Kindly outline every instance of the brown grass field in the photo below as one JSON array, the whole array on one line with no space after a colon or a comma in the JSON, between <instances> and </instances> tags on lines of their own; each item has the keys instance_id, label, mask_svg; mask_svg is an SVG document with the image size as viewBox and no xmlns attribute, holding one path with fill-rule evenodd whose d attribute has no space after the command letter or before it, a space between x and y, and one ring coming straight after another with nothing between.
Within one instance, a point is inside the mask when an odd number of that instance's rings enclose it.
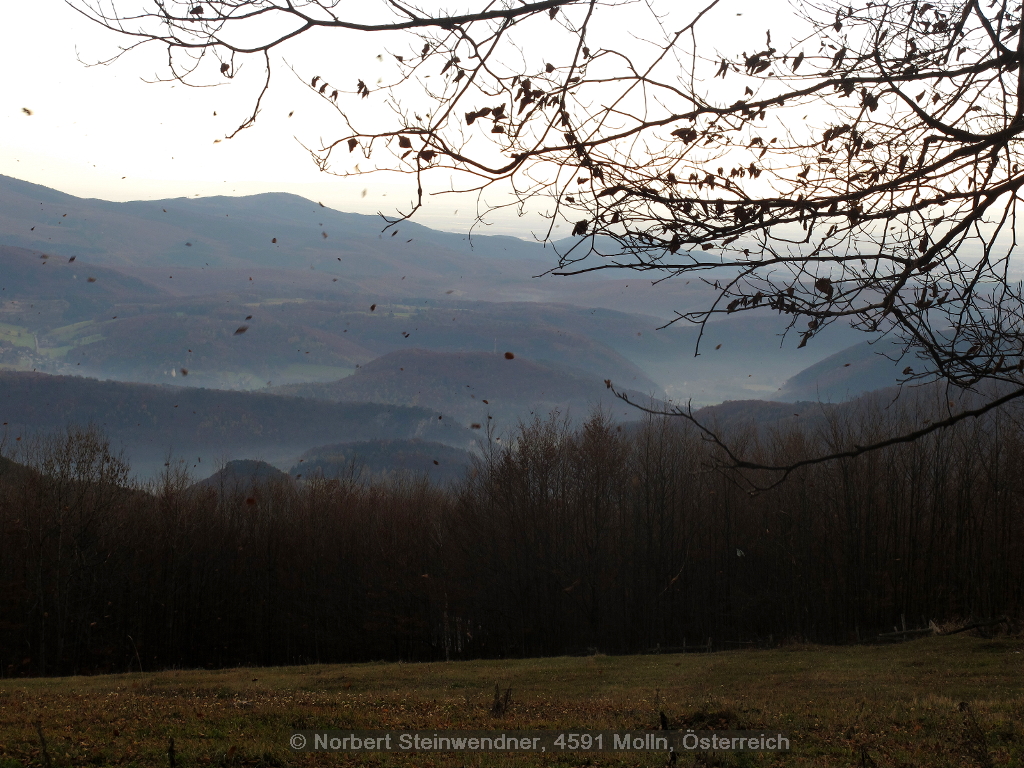
<instances>
[{"instance_id":1,"label":"brown grass field","mask_svg":"<svg viewBox=\"0 0 1024 768\"><path fill-rule=\"evenodd\" d=\"M465 753L292 753L286 743L292 728L429 729L656 729L663 710L674 729L765 728L790 732L791 753L681 754L677 765L738 766L1024 766L1024 638L981 639L960 635L924 639L899 645L842 647L798 646L774 650L675 655L531 659L420 664L385 663L142 673L54 679L9 679L0 681L0 768L94 766L170 766L168 743L174 738L176 768L196 766L662 766L668 763L666 753L469 754ZM495 683L512 688L511 706L502 718L491 715ZM39 723L48 748L44 752L35 723Z\"/></svg>"}]
</instances>

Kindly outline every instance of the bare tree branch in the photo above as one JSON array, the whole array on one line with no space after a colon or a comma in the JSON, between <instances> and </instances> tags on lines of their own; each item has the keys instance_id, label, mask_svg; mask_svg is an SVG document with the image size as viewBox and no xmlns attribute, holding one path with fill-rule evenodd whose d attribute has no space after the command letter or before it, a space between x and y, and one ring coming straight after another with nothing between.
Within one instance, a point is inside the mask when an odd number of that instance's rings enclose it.
<instances>
[{"instance_id":1,"label":"bare tree branch","mask_svg":"<svg viewBox=\"0 0 1024 768\"><path fill-rule=\"evenodd\" d=\"M1017 208L1024 179L1024 25L1020 7L998 0L984 7L976 0L898 1L855 8L830 0L797 2L789 43L770 33L719 42L733 49L720 52L704 43L710 18L726 4L717 0L684 11L635 0L549 0L524 4L495 0L454 13L432 13L398 0L351 9L335 0L112 1L68 0L91 20L134 39L167 48L169 78L194 83L218 77L237 79L236 59L259 55L267 73L253 112L238 130L254 125L270 81L271 51L315 29L333 29L338 35L401 34L408 45L392 55L394 76L371 92L377 106L368 107L371 87L349 73L344 88L313 72L301 76L315 96L335 107L337 132L311 153L321 171L342 176L389 170L411 176L415 201L393 221L415 216L427 196L462 189L504 194L491 210L507 206L538 215L547 241L564 222L572 231L570 245L561 248L554 274L570 275L622 269L704 280L718 295L708 306L681 308L674 321L704 326L722 315L769 308L784 317L802 347L833 322L846 322L874 338L888 334L914 362L904 370L908 381L938 378L968 389L987 381L1024 388L1024 312L1021 287L1012 273ZM942 427L930 425L905 436L914 439Z\"/></svg>"}]
</instances>

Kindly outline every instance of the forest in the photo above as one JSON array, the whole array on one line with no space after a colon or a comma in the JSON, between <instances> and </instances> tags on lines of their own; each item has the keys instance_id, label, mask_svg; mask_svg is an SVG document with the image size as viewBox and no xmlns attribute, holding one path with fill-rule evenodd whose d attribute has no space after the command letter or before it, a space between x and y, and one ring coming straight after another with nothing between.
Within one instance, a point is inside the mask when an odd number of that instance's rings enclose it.
<instances>
[{"instance_id":1,"label":"forest","mask_svg":"<svg viewBox=\"0 0 1024 768\"><path fill-rule=\"evenodd\" d=\"M500 441L494 435L463 479L442 486L413 475L363 481L354 472L226 490L196 485L183 464L169 463L160 479L143 486L130 480L130 468L95 427L80 427L4 446L0 473L0 671L4 677L186 668L394 660L436 660L775 646L796 642L841 644L872 641L881 633L957 620L1020 616L1024 603L1024 507L1020 479L1024 471L1024 443L1018 411L1005 407L919 439L856 457L802 467L778 485L773 477L723 469L716 448L683 419L659 416L619 425L597 411L578 428L553 416L524 424ZM728 429L731 444L766 463L781 463L882 438L937 414L946 403L937 390L920 390L892 403L880 398L853 411L830 411L814 422Z\"/></svg>"}]
</instances>

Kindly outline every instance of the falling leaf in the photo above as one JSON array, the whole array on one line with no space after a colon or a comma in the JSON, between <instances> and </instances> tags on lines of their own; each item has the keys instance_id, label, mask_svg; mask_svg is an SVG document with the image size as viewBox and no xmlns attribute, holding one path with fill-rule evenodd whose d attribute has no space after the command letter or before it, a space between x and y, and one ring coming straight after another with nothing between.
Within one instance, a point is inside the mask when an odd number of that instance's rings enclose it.
<instances>
[{"instance_id":1,"label":"falling leaf","mask_svg":"<svg viewBox=\"0 0 1024 768\"><path fill-rule=\"evenodd\" d=\"M192 245L192 243L187 241L185 245L188 247L191 247Z\"/></svg>"},{"instance_id":2,"label":"falling leaf","mask_svg":"<svg viewBox=\"0 0 1024 768\"><path fill-rule=\"evenodd\" d=\"M370 306L370 310L371 312L375 311L377 305L375 304L373 304Z\"/></svg>"},{"instance_id":3,"label":"falling leaf","mask_svg":"<svg viewBox=\"0 0 1024 768\"><path fill-rule=\"evenodd\" d=\"M277 243L277 238L275 237L273 238L272 239L272 243Z\"/></svg>"},{"instance_id":4,"label":"falling leaf","mask_svg":"<svg viewBox=\"0 0 1024 768\"><path fill-rule=\"evenodd\" d=\"M248 330L248 326L246 325L242 325L238 327L234 333L234 335L239 335L243 334Z\"/></svg>"},{"instance_id":5,"label":"falling leaf","mask_svg":"<svg viewBox=\"0 0 1024 768\"><path fill-rule=\"evenodd\" d=\"M33 114L32 110L26 107L22 107L22 111L26 116L30 116Z\"/></svg>"},{"instance_id":6,"label":"falling leaf","mask_svg":"<svg viewBox=\"0 0 1024 768\"><path fill-rule=\"evenodd\" d=\"M326 239L328 238L328 234L324 231L323 230L321 234L324 239Z\"/></svg>"},{"instance_id":7,"label":"falling leaf","mask_svg":"<svg viewBox=\"0 0 1024 768\"><path fill-rule=\"evenodd\" d=\"M481 424L478 423L474 423L470 425L472 430L473 429L481 429Z\"/></svg>"},{"instance_id":8,"label":"falling leaf","mask_svg":"<svg viewBox=\"0 0 1024 768\"><path fill-rule=\"evenodd\" d=\"M69 258L69 263L74 262L76 258L76 256L73 256Z\"/></svg>"},{"instance_id":9,"label":"falling leaf","mask_svg":"<svg viewBox=\"0 0 1024 768\"><path fill-rule=\"evenodd\" d=\"M94 277L88 277L87 280L87 282L92 283L96 282L96 278Z\"/></svg>"},{"instance_id":10,"label":"falling leaf","mask_svg":"<svg viewBox=\"0 0 1024 768\"><path fill-rule=\"evenodd\" d=\"M720 343L714 348L717 350L721 348L722 344Z\"/></svg>"},{"instance_id":11,"label":"falling leaf","mask_svg":"<svg viewBox=\"0 0 1024 768\"><path fill-rule=\"evenodd\" d=\"M253 316L252 315L248 315L245 319L246 320L251 320Z\"/></svg>"},{"instance_id":12,"label":"falling leaf","mask_svg":"<svg viewBox=\"0 0 1024 768\"><path fill-rule=\"evenodd\" d=\"M183 376L187 376L189 372L190 371L186 368L182 368L180 369Z\"/></svg>"},{"instance_id":13,"label":"falling leaf","mask_svg":"<svg viewBox=\"0 0 1024 768\"><path fill-rule=\"evenodd\" d=\"M505 352L504 354L504 358L508 360L510 360L514 359L514 354L511 352Z\"/></svg>"},{"instance_id":14,"label":"falling leaf","mask_svg":"<svg viewBox=\"0 0 1024 768\"><path fill-rule=\"evenodd\" d=\"M452 289L445 291L446 294L450 294L454 293L454 290Z\"/></svg>"}]
</instances>

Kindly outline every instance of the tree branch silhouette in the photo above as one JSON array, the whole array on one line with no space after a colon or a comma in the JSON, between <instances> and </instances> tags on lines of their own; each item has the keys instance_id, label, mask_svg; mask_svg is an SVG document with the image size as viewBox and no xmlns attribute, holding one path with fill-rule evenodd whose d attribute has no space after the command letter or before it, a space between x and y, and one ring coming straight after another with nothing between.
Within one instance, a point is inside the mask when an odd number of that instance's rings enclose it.
<instances>
[{"instance_id":1,"label":"tree branch silhouette","mask_svg":"<svg viewBox=\"0 0 1024 768\"><path fill-rule=\"evenodd\" d=\"M152 7L143 0L68 0L80 13L134 41L166 47L169 79L195 84L238 79L237 61L259 56L269 89L270 54L315 29L353 36L384 35L391 44L387 81L378 85L325 59L322 71L300 74L314 96L335 111L335 134L309 150L321 171L342 177L392 171L408 175L416 192L412 204L389 219L392 224L416 215L429 196L463 190L503 194L478 217L511 205L542 222L540 239L555 242L556 227L572 228L568 245L558 240L556 275L632 270L663 278L695 277L714 290L715 298L702 307L681 308L671 321L705 326L726 314L770 310L783 318L799 347L807 346L832 323L847 323L872 338L890 336L914 359L903 374L910 380L941 379L968 390L984 382L1024 387L1024 316L1021 284L1015 277L1016 224L1024 173L1024 29L1020 7L998 0L985 7L973 0L899 1L855 8L830 0L798 1L785 43L770 30L746 32L707 44L712 17L728 5L722 0L683 10L637 0L552 0L522 4L498 0L450 13L430 12L402 2L369 3L354 9L338 0L164 0ZM241 128L256 123L260 100Z\"/></svg>"}]
</instances>

